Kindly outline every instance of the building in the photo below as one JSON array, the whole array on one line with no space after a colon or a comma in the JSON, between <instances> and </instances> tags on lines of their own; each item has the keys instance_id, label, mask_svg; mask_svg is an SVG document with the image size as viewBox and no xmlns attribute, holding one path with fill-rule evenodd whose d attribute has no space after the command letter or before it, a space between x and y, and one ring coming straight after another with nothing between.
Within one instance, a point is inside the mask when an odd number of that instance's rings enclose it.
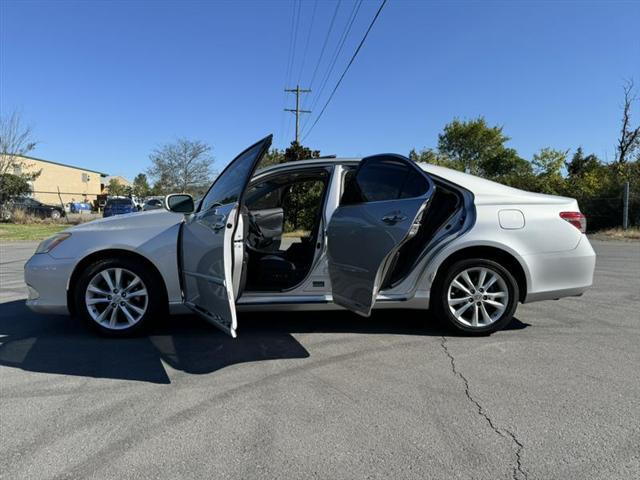
<instances>
[{"instance_id":1,"label":"building","mask_svg":"<svg viewBox=\"0 0 640 480\"><path fill-rule=\"evenodd\" d=\"M24 156L17 159L20 165L15 167L14 174L41 173L31 183L34 198L42 202L51 204L68 203L73 200L94 202L101 193L104 186L105 173L93 170L37 158Z\"/></svg>"}]
</instances>

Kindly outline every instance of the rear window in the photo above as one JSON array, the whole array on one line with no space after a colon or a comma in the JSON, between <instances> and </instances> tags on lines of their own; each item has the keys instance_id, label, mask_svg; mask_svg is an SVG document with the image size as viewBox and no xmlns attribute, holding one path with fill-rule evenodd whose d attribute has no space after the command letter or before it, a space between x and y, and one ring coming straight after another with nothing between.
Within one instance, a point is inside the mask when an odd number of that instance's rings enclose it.
<instances>
[{"instance_id":1,"label":"rear window","mask_svg":"<svg viewBox=\"0 0 640 480\"><path fill-rule=\"evenodd\" d=\"M132 200L130 199L109 199L107 202L107 206L131 206L132 204Z\"/></svg>"}]
</instances>

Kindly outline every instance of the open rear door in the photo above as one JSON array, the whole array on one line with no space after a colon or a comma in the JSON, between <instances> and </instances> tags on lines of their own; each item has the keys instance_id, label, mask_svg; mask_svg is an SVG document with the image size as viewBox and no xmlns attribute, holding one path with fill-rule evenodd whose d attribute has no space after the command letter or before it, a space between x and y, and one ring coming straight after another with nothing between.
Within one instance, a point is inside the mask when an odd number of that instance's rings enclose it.
<instances>
[{"instance_id":1,"label":"open rear door","mask_svg":"<svg viewBox=\"0 0 640 480\"><path fill-rule=\"evenodd\" d=\"M417 233L422 217L426 212L435 187L429 176L412 161L397 155L377 155L363 159L354 174L347 176L340 204L331 217L327 228L329 269L333 300L337 304L364 316L369 316L384 277L394 255L403 243Z\"/></svg>"},{"instance_id":2,"label":"open rear door","mask_svg":"<svg viewBox=\"0 0 640 480\"><path fill-rule=\"evenodd\" d=\"M234 241L242 243L243 237L235 234L244 193L256 167L270 146L273 139L270 135L245 150L232 161L216 179L201 202L198 210L184 224L182 228L180 247L183 287L185 302L188 306L220 329L235 337L237 324L232 278L234 255L241 257L242 249L234 248Z\"/></svg>"}]
</instances>

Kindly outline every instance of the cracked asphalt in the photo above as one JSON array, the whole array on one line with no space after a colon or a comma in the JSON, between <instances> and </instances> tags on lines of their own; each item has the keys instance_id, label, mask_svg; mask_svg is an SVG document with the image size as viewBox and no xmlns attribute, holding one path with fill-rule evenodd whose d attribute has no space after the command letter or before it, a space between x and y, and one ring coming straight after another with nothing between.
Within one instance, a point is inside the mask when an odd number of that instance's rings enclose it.
<instances>
[{"instance_id":1,"label":"cracked asphalt","mask_svg":"<svg viewBox=\"0 0 640 480\"><path fill-rule=\"evenodd\" d=\"M383 311L367 320L345 312L240 315L239 339L233 341L194 316L174 317L159 322L146 337L122 340L98 338L70 317L33 315L24 307L23 263L36 247L31 243L0 245L0 477L5 479L120 478L252 478L581 479L623 479L640 478L640 244L592 241L599 256L594 287L582 297L519 306L515 322L497 334L482 338L457 337L442 329L425 312Z\"/></svg>"}]
</instances>

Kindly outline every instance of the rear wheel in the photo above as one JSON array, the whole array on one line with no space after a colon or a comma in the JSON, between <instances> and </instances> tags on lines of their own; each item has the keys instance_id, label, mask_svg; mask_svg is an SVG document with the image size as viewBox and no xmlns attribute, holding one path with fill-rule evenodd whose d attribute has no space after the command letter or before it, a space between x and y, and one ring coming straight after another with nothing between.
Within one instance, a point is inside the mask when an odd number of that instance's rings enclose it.
<instances>
[{"instance_id":1,"label":"rear wheel","mask_svg":"<svg viewBox=\"0 0 640 480\"><path fill-rule=\"evenodd\" d=\"M488 334L501 329L511 321L516 310L519 294L517 282L507 270L495 261L486 259L465 259L457 262L449 267L440 281L436 290L436 309L439 317L447 319L448 323L458 330L468 334Z\"/></svg>"},{"instance_id":2,"label":"rear wheel","mask_svg":"<svg viewBox=\"0 0 640 480\"><path fill-rule=\"evenodd\" d=\"M128 259L107 259L97 261L86 268L79 279L75 293L76 310L90 325L101 333L110 336L126 336L139 332L155 318L164 313L164 303L163 286L160 279L140 262Z\"/></svg>"},{"instance_id":3,"label":"rear wheel","mask_svg":"<svg viewBox=\"0 0 640 480\"><path fill-rule=\"evenodd\" d=\"M50 214L50 218L56 220L60 218L61 216L61 215L60 211L53 209Z\"/></svg>"}]
</instances>

